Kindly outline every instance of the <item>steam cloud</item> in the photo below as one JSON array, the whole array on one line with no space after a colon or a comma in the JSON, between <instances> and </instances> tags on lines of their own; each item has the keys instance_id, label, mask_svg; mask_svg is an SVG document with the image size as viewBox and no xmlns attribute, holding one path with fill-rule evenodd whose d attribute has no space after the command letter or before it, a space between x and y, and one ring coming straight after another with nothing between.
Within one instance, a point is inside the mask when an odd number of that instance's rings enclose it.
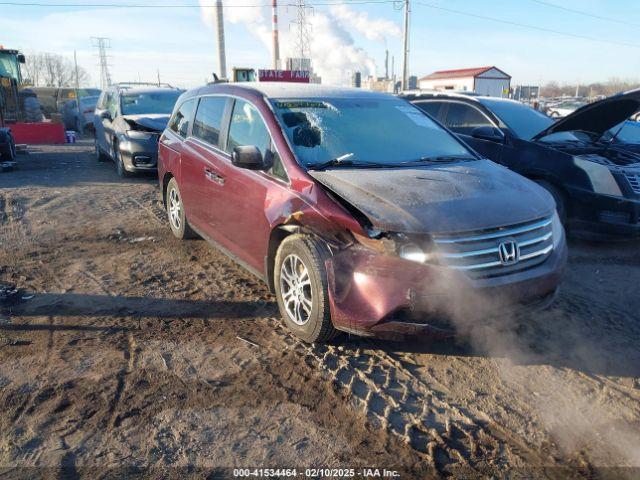
<instances>
[{"instance_id":1,"label":"steam cloud","mask_svg":"<svg viewBox=\"0 0 640 480\"><path fill-rule=\"evenodd\" d=\"M314 10L308 17L310 48L314 71L323 78L323 83L341 85L348 84L350 71L360 71L365 75L376 75L376 62L364 49L357 47L349 30L354 30L369 40L386 44L388 37L399 37L402 31L396 24L388 20L370 17L367 13L355 11L345 5L338 5L327 11ZM271 46L270 8L225 8L225 22L245 25L250 32L262 41L269 53ZM290 8L280 8L279 17L281 58L300 56L296 49L295 35L289 26L295 12ZM204 22L213 28L215 24L215 10L207 0L200 0ZM231 7L235 4L242 5L244 0L225 0L225 5ZM234 65L233 59L229 58L229 64ZM269 57L265 53L265 60Z\"/></svg>"}]
</instances>

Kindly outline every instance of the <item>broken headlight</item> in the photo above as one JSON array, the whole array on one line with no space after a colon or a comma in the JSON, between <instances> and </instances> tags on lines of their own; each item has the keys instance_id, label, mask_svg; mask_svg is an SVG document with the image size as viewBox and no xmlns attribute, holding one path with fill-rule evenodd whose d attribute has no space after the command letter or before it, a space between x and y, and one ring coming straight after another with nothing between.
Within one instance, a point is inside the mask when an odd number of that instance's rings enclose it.
<instances>
[{"instance_id":1,"label":"broken headlight","mask_svg":"<svg viewBox=\"0 0 640 480\"><path fill-rule=\"evenodd\" d=\"M129 139L136 140L148 140L152 138L153 134L149 132L142 131L136 130L128 130L126 131L126 135Z\"/></svg>"},{"instance_id":2,"label":"broken headlight","mask_svg":"<svg viewBox=\"0 0 640 480\"><path fill-rule=\"evenodd\" d=\"M434 259L433 248L433 242L428 238L410 238L406 235L401 233L379 233L374 237L366 237L358 235L353 235L360 244L366 247L384 254L395 255L405 260L420 263L426 263Z\"/></svg>"},{"instance_id":3,"label":"broken headlight","mask_svg":"<svg viewBox=\"0 0 640 480\"><path fill-rule=\"evenodd\" d=\"M406 243L408 244L401 245L398 249L398 255L402 258L406 260L415 262L420 263L424 263L429 260L430 254L414 243Z\"/></svg>"}]
</instances>

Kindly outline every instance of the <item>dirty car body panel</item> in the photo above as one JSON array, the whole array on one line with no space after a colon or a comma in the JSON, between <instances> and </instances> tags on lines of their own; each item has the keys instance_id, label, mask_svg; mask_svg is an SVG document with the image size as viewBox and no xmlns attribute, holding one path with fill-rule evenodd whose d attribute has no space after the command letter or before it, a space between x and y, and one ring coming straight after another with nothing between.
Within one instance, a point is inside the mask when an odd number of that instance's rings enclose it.
<instances>
[{"instance_id":1,"label":"dirty car body panel","mask_svg":"<svg viewBox=\"0 0 640 480\"><path fill-rule=\"evenodd\" d=\"M165 203L168 182L174 178L179 185L189 226L274 288L274 257L280 243L291 234L304 233L320 240L327 254L324 264L332 323L337 329L358 334L391 338L420 335L451 335L454 330L450 318L472 318L464 305L485 306L485 314L508 306L528 306L554 298L566 260L564 232L557 218L552 197L539 186L506 169L481 158L420 111L391 96L357 90L304 85L214 84L187 92L178 100L172 118L160 141L158 171ZM372 112L385 102L407 127L426 128L461 156L412 164L347 163L323 167L320 163L334 154L331 148L366 148L360 141L334 135L328 127L334 118L360 114L366 108ZM242 138L233 132L235 113L241 109L249 116L257 114L267 131L261 149L273 160L269 168L255 170L238 168L232 161L232 144ZM372 147L382 159L399 147L392 139L389 145ZM315 149L321 139L330 141L321 155ZM518 257L502 262L500 248ZM324 125L320 134L309 121ZM358 124L345 126L345 130L362 128ZM427 143L424 154L431 154ZM310 107L315 113L304 114Z\"/></svg>"}]
</instances>

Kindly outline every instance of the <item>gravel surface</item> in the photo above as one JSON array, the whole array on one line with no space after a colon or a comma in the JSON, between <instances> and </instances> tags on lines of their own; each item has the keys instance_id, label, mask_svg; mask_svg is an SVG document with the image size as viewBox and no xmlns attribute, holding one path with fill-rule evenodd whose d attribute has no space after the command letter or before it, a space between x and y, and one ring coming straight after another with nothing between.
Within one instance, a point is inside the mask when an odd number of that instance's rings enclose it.
<instances>
[{"instance_id":1,"label":"gravel surface","mask_svg":"<svg viewBox=\"0 0 640 480\"><path fill-rule=\"evenodd\" d=\"M434 343L391 343L343 336L328 346L307 346L288 334L280 324L276 302L265 285L201 240L181 242L172 237L159 202L156 178L118 179L113 164L96 162L90 140L75 145L32 148L29 155L19 156L19 169L0 176L0 476L116 478L122 475L163 477L226 478L229 467L373 467L399 470L403 478L451 477L570 478L592 477L631 478L640 474L640 244L634 243L595 245L572 242L566 278L556 304L548 311L524 318L508 316L479 324L463 339Z\"/></svg>"}]
</instances>

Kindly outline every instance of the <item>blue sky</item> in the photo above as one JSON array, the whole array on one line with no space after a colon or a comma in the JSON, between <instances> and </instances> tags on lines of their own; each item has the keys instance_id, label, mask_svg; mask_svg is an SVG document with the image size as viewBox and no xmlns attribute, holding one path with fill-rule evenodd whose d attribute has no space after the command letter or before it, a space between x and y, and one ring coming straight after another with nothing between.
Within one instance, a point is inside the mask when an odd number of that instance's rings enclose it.
<instances>
[{"instance_id":1,"label":"blue sky","mask_svg":"<svg viewBox=\"0 0 640 480\"><path fill-rule=\"evenodd\" d=\"M512 75L515 83L545 83L552 80L564 83L603 81L613 77L640 80L640 2L622 0L414 0L411 29L410 73L420 76L442 69L495 65ZM89 72L96 84L100 78L90 36L112 37L111 64L112 78L117 81L155 80L158 68L163 81L186 87L202 84L216 68L216 42L208 11L200 8L195 0L162 0L154 3L196 5L191 8L162 8L36 7L0 5L0 44L29 52L54 52L72 57L74 49L78 52L79 63ZM332 83L345 83L353 70L382 75L385 47L396 59L396 73L400 72L402 12L389 3L375 5L345 2L336 6L316 6L310 18L313 25L311 33L314 62L324 78ZM271 3L266 0L225 0L227 66L269 67L270 8L236 6ZM284 52L293 51L292 31L289 22L296 11L280 0L280 25ZM566 36L492 21L477 16L491 17L563 32ZM554 8L549 3L619 21L599 19ZM40 0L40 3L72 3L95 4L89 0ZM121 3L125 0L100 0L100 3ZM568 35L589 36L600 41L572 37ZM142 4L146 1L126 0L130 4ZM214 0L200 0L208 6ZM463 15L442 8L470 14ZM340 0L322 0L326 3Z\"/></svg>"}]
</instances>

